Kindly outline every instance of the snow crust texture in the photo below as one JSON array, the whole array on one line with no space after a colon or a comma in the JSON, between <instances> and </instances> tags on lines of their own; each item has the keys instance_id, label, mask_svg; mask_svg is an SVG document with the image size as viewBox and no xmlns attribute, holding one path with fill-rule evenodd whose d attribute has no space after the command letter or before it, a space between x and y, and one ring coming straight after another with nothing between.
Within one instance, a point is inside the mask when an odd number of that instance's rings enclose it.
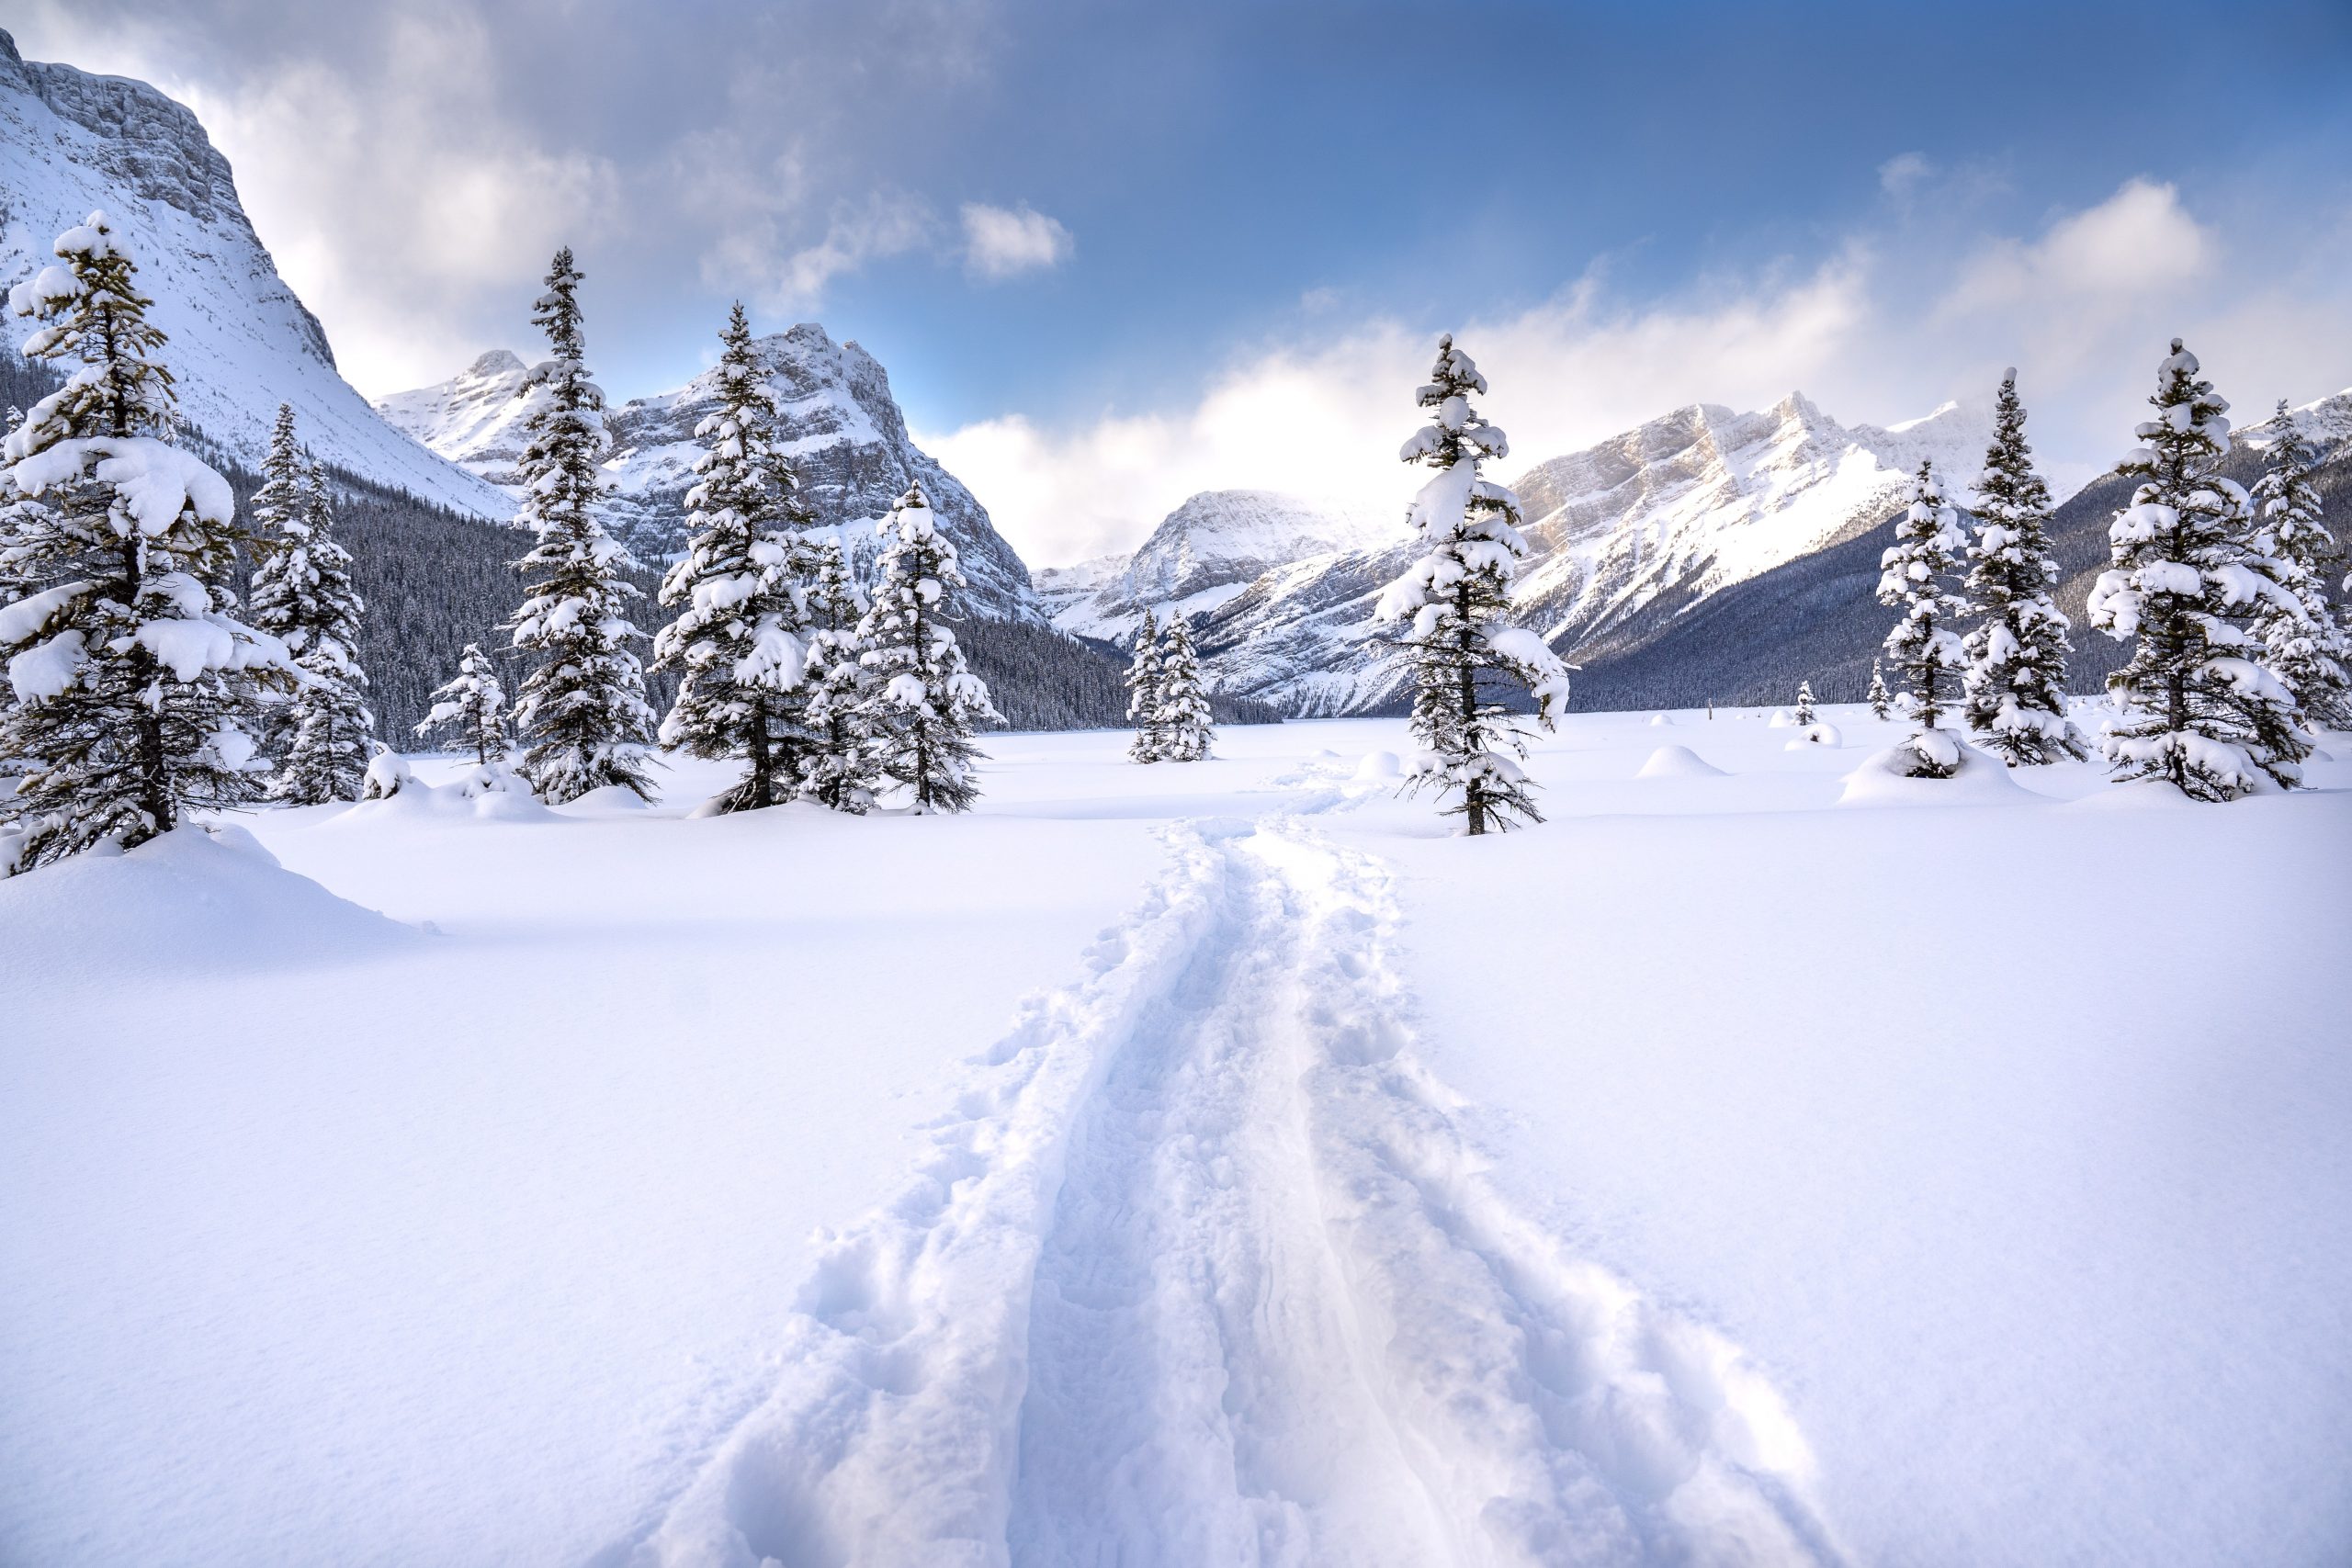
<instances>
[{"instance_id":1,"label":"snow crust texture","mask_svg":"<svg viewBox=\"0 0 2352 1568\"><path fill-rule=\"evenodd\" d=\"M1170 827L1171 868L1130 919L1102 934L1078 985L1040 997L987 1061L897 1200L830 1246L802 1294L777 1387L624 1559L639 1565L999 1564L1809 1562L1842 1560L1810 1498L1813 1457L1781 1398L1734 1345L1660 1307L1516 1213L1483 1179L1448 1111L1452 1098L1414 1059L1408 998L1388 953L1397 918L1380 863L1290 818Z\"/></svg>"}]
</instances>

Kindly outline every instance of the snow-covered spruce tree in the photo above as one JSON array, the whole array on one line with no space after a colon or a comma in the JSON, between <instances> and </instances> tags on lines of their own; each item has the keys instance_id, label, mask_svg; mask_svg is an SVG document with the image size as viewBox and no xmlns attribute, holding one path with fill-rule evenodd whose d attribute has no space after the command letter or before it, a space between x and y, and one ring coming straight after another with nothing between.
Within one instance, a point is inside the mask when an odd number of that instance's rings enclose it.
<instances>
[{"instance_id":1,"label":"snow-covered spruce tree","mask_svg":"<svg viewBox=\"0 0 2352 1568\"><path fill-rule=\"evenodd\" d=\"M437 728L449 730L443 746L447 751L473 753L480 767L503 761L508 743L503 688L493 667L478 644L469 643L464 649L458 675L434 692L435 703L424 720L414 728L420 738Z\"/></svg>"},{"instance_id":2,"label":"snow-covered spruce tree","mask_svg":"<svg viewBox=\"0 0 2352 1568\"><path fill-rule=\"evenodd\" d=\"M283 643L306 680L279 711L283 738L279 771L268 788L269 798L298 806L356 800L374 749L375 720L364 695L369 682L356 655L364 604L351 584L349 554L334 538L333 504L323 467L311 462L304 472L296 512L278 521L273 536L256 542L261 559L253 580L251 612L254 625Z\"/></svg>"},{"instance_id":3,"label":"snow-covered spruce tree","mask_svg":"<svg viewBox=\"0 0 2352 1568\"><path fill-rule=\"evenodd\" d=\"M2088 598L2090 624L2120 639L2137 637L2132 659L2107 682L2119 717L2109 723L2101 746L2117 779L2165 778L2196 799L2222 802L2253 791L2267 778L2285 786L2296 783L2311 742L2300 727L2292 693L2259 661L2262 646L2243 624L2266 604L2300 617L2289 564L2269 554L2248 492L2218 471L2229 449L2228 404L2199 374L2199 361L2176 339L2158 368L2154 419L2135 427L2141 443L2117 467L2142 482L2110 525L2111 568L2100 575Z\"/></svg>"},{"instance_id":4,"label":"snow-covered spruce tree","mask_svg":"<svg viewBox=\"0 0 2352 1568\"><path fill-rule=\"evenodd\" d=\"M2325 577L2335 541L2323 521L2321 498L2309 477L2314 453L2295 425L2287 402L2280 400L2273 421L2278 432L2266 449L2265 469L2251 491L2257 529L2267 539L2257 547L2290 568L2288 582L2301 605L2301 615L2288 614L2267 598L2256 609L2251 631L2264 643L2263 663L2289 688L2308 723L2352 729L2352 644L2327 593Z\"/></svg>"},{"instance_id":5,"label":"snow-covered spruce tree","mask_svg":"<svg viewBox=\"0 0 2352 1568\"><path fill-rule=\"evenodd\" d=\"M1174 761L1200 761L1208 758L1214 740L1213 715L1185 616L1171 609L1168 618L1160 671L1158 717L1162 732L1165 759Z\"/></svg>"},{"instance_id":6,"label":"snow-covered spruce tree","mask_svg":"<svg viewBox=\"0 0 2352 1568\"><path fill-rule=\"evenodd\" d=\"M1905 512L1896 523L1896 544L1883 552L1877 597L1882 604L1903 606L1904 614L1884 641L1884 650L1908 682L1909 713L1919 728L1906 744L1912 755L1910 776L1943 778L1959 771L1961 741L1937 723L1955 685L1963 660L1962 640L1950 625L1964 609L1964 601L1948 587L1966 543L1955 509L1947 504L1930 462L1924 461L1909 490Z\"/></svg>"},{"instance_id":7,"label":"snow-covered spruce tree","mask_svg":"<svg viewBox=\"0 0 2352 1568\"><path fill-rule=\"evenodd\" d=\"M1430 380L1417 390L1417 403L1432 416L1400 449L1401 460L1439 470L1416 496L1407 517L1424 551L1382 595L1376 615L1382 622L1405 626L1400 641L1417 683L1410 725L1420 748L1409 787L1435 786L1448 802L1442 814L1464 816L1471 835L1510 827L1513 818L1540 822L1520 760L1525 753L1524 730L1500 699L1507 684L1523 685L1534 701L1536 721L1548 730L1567 701L1570 673L1537 634L1511 625L1509 592L1527 547L1517 530L1520 504L1510 490L1478 477L1482 460L1508 457L1508 436L1471 408L1470 395L1487 391L1487 380L1448 335L1441 338Z\"/></svg>"},{"instance_id":8,"label":"snow-covered spruce tree","mask_svg":"<svg viewBox=\"0 0 2352 1568\"><path fill-rule=\"evenodd\" d=\"M1818 721L1809 679L1801 681L1793 715L1794 723L1799 728L1809 728Z\"/></svg>"},{"instance_id":9,"label":"snow-covered spruce tree","mask_svg":"<svg viewBox=\"0 0 2352 1568\"><path fill-rule=\"evenodd\" d=\"M1125 683L1130 698L1126 714L1136 731L1127 754L1133 761L1149 763L1168 759L1168 749L1164 724L1161 717L1161 650L1157 621L1152 612L1147 609L1135 635L1134 648Z\"/></svg>"},{"instance_id":10,"label":"snow-covered spruce tree","mask_svg":"<svg viewBox=\"0 0 2352 1568\"><path fill-rule=\"evenodd\" d=\"M812 561L798 531L814 520L797 494L797 479L781 449L781 418L754 348L746 313L738 301L720 334L718 404L696 426L698 480L685 496L691 534L684 555L669 569L660 591L661 604L684 607L655 638L655 667L680 671L679 693L659 732L664 746L707 759L744 758L748 773L726 800L726 809L760 809L797 795L810 739L807 724L807 585Z\"/></svg>"},{"instance_id":11,"label":"snow-covered spruce tree","mask_svg":"<svg viewBox=\"0 0 2352 1568\"><path fill-rule=\"evenodd\" d=\"M814 567L808 587L808 664L807 679L809 748L802 767L801 785L804 795L835 810L862 815L870 807L877 780L871 739L865 728L865 704L873 682L860 657L859 626L867 609L836 536L821 534L813 537Z\"/></svg>"},{"instance_id":12,"label":"snow-covered spruce tree","mask_svg":"<svg viewBox=\"0 0 2352 1568\"><path fill-rule=\"evenodd\" d=\"M870 756L878 773L906 790L917 813L963 811L978 798L973 731L980 722L1002 722L981 679L969 672L947 620L956 610L955 595L967 586L952 543L938 529L928 502L918 484L899 498L881 525L883 547L872 605L859 627L860 660L874 682L859 710Z\"/></svg>"},{"instance_id":13,"label":"snow-covered spruce tree","mask_svg":"<svg viewBox=\"0 0 2352 1568\"><path fill-rule=\"evenodd\" d=\"M519 770L543 798L557 805L615 784L650 798L644 750L652 739L653 716L645 701L641 665L628 643L643 635L628 619L628 600L639 592L617 574L633 562L625 547L606 535L594 511L599 496L598 467L606 444L602 397L583 364L584 342L576 289L582 279L568 247L558 251L532 320L547 332L554 356L531 370L524 393L538 400L526 418L520 487L526 499L514 522L536 533L537 544L518 564L527 578L527 594L512 623L514 646L541 657L524 682L513 718L526 750Z\"/></svg>"},{"instance_id":14,"label":"snow-covered spruce tree","mask_svg":"<svg viewBox=\"0 0 2352 1568\"><path fill-rule=\"evenodd\" d=\"M1892 698L1884 681L1881 659L1872 658L1871 684L1867 695L1867 700L1875 719L1883 721L1891 716Z\"/></svg>"},{"instance_id":15,"label":"snow-covered spruce tree","mask_svg":"<svg viewBox=\"0 0 2352 1568\"><path fill-rule=\"evenodd\" d=\"M2049 592L2060 576L2046 534L2052 505L2047 487L2032 465L2024 433L2025 415L2011 368L1997 393L1996 431L1976 489L1976 526L1969 548L1971 569L1964 586L1971 612L1984 617L1963 639L1963 708L1980 744L2013 767L2083 759L2088 752L2066 714L2065 668L2070 648L2065 619Z\"/></svg>"},{"instance_id":16,"label":"snow-covered spruce tree","mask_svg":"<svg viewBox=\"0 0 2352 1568\"><path fill-rule=\"evenodd\" d=\"M243 805L258 795L263 772L251 734L262 691L292 682L287 650L235 617L233 494L218 472L169 442L175 417L171 377L160 359L166 335L148 320L126 241L102 212L58 236L54 262L10 291L10 311L43 322L23 346L27 356L74 366L62 388L40 400L5 442L8 482L18 500L6 509L0 570L26 591L0 609L0 648L16 700L0 720L0 752L26 769L6 811L23 829L14 857L22 870L111 840L128 847L176 827L187 810Z\"/></svg>"}]
</instances>

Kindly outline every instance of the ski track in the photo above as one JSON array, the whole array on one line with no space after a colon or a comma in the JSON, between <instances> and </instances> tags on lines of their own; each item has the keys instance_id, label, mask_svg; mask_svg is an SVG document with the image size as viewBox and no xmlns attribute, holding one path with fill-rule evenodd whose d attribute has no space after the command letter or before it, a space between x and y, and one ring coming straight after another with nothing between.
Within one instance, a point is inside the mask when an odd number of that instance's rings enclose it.
<instances>
[{"instance_id":1,"label":"ski track","mask_svg":"<svg viewBox=\"0 0 2352 1568\"><path fill-rule=\"evenodd\" d=\"M1136 912L1096 941L1079 983L1029 1001L1012 1033L989 1053L898 1198L828 1245L796 1305L773 1393L724 1433L686 1483L599 1562L641 1568L1480 1568L1491 1564L1838 1562L1845 1559L1810 1498L1811 1454L1779 1394L1734 1345L1567 1252L1499 1198L1410 1048L1410 1004L1389 957L1397 921L1382 865L1291 817L1177 825L1166 832L1172 863Z\"/></svg>"}]
</instances>

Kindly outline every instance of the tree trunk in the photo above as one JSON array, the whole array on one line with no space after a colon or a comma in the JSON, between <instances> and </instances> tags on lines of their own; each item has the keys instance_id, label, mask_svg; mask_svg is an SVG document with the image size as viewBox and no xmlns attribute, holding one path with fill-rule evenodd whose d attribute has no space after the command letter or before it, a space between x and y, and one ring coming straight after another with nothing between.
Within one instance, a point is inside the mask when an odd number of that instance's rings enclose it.
<instances>
[{"instance_id":1,"label":"tree trunk","mask_svg":"<svg viewBox=\"0 0 2352 1568\"><path fill-rule=\"evenodd\" d=\"M771 759L766 705L763 695L753 699L749 738L749 745L752 768L752 805L754 809L767 808L774 804Z\"/></svg>"}]
</instances>

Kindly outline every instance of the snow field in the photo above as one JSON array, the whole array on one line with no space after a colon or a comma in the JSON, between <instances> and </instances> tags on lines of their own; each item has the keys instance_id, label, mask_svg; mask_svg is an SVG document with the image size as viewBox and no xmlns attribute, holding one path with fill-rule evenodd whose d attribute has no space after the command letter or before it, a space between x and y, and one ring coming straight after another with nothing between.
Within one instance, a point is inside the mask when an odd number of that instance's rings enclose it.
<instances>
[{"instance_id":1,"label":"snow field","mask_svg":"<svg viewBox=\"0 0 2352 1568\"><path fill-rule=\"evenodd\" d=\"M2033 770L1972 805L1839 803L1905 727L1826 707L1842 739L1790 751L1764 712L1677 713L1671 768L1646 714L1573 716L1532 758L1546 826L1467 841L1395 791L1403 725L1369 719L1223 731L1216 761L1136 767L1118 735L989 736L979 814L847 822L808 808L685 821L722 775L682 767L656 807L595 800L507 820L432 796L244 818L288 870L243 905L206 907L221 877L125 894L122 909L202 963L52 965L40 936L107 876L180 852L266 871L262 859L195 837L0 883L0 1562L712 1563L2329 1562L2352 1532L2338 1457L2352 1447L2352 1166L2344 1014L2324 983L2346 950L2352 763L2314 765L2319 790L2205 808L2106 785L2087 765ZM261 920L296 942L223 970L198 935Z\"/></svg>"}]
</instances>

